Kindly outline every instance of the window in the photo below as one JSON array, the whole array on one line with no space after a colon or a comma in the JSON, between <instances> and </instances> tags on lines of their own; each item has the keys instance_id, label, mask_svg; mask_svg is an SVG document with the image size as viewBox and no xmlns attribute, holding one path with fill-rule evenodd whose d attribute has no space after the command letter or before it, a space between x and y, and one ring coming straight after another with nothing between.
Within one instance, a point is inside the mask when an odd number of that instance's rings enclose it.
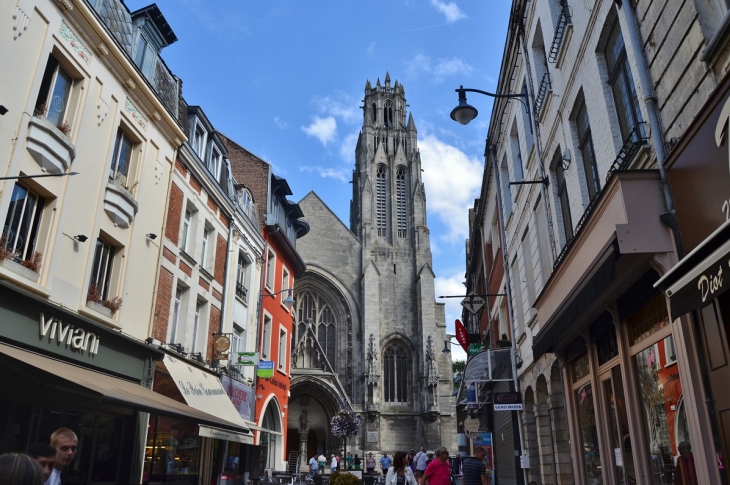
<instances>
[{"instance_id":1,"label":"window","mask_svg":"<svg viewBox=\"0 0 730 485\"><path fill-rule=\"evenodd\" d=\"M152 68L156 57L156 52L150 45L146 38L140 33L138 37L138 41L134 59L135 63L145 76L149 78L152 72Z\"/></svg>"},{"instance_id":2,"label":"window","mask_svg":"<svg viewBox=\"0 0 730 485\"><path fill-rule=\"evenodd\" d=\"M201 256L200 263L202 268L207 270L208 246L210 236L213 231L210 227L206 224L204 228L203 235L201 243Z\"/></svg>"},{"instance_id":3,"label":"window","mask_svg":"<svg viewBox=\"0 0 730 485\"><path fill-rule=\"evenodd\" d=\"M537 203L535 204L533 216L534 216L536 232L536 238L538 246L539 268L541 272L541 286L545 285L551 273L550 260L550 243L545 216L545 210L542 199L539 197Z\"/></svg>"},{"instance_id":4,"label":"window","mask_svg":"<svg viewBox=\"0 0 730 485\"><path fill-rule=\"evenodd\" d=\"M222 157L220 151L214 145L211 152L210 162L208 166L209 170L217 181L221 174L221 163Z\"/></svg>"},{"instance_id":5,"label":"window","mask_svg":"<svg viewBox=\"0 0 730 485\"><path fill-rule=\"evenodd\" d=\"M60 127L66 120L68 113L68 107L73 86L73 78L60 64L56 58L50 55L46 66L35 108L35 115L44 115L53 124Z\"/></svg>"},{"instance_id":6,"label":"window","mask_svg":"<svg viewBox=\"0 0 730 485\"><path fill-rule=\"evenodd\" d=\"M384 127L389 127L393 125L393 110L392 105L390 102L386 102L384 109L383 116L384 114Z\"/></svg>"},{"instance_id":7,"label":"window","mask_svg":"<svg viewBox=\"0 0 730 485\"><path fill-rule=\"evenodd\" d=\"M263 336L261 354L263 358L268 359L270 354L272 323L271 317L267 315L264 315Z\"/></svg>"},{"instance_id":8,"label":"window","mask_svg":"<svg viewBox=\"0 0 730 485\"><path fill-rule=\"evenodd\" d=\"M387 346L383 354L384 384L384 401L390 403L407 403L410 382L409 373L410 364L407 351L401 343L394 343Z\"/></svg>"},{"instance_id":9,"label":"window","mask_svg":"<svg viewBox=\"0 0 730 485\"><path fill-rule=\"evenodd\" d=\"M274 291L275 277L276 257L273 252L269 251L267 255L266 266L266 287L272 292Z\"/></svg>"},{"instance_id":10,"label":"window","mask_svg":"<svg viewBox=\"0 0 730 485\"><path fill-rule=\"evenodd\" d=\"M514 335L519 336L524 329L523 310L522 285L519 284L522 280L519 269L518 258L515 256L510 267L513 291L512 298L513 296L514 324Z\"/></svg>"},{"instance_id":11,"label":"window","mask_svg":"<svg viewBox=\"0 0 730 485\"><path fill-rule=\"evenodd\" d=\"M336 371L338 365L336 354L336 322L335 315L330 304L322 297L308 290L297 294L296 303L296 342L300 341L304 337L307 323L313 323L318 342L324 351L328 361Z\"/></svg>"},{"instance_id":12,"label":"window","mask_svg":"<svg viewBox=\"0 0 730 485\"><path fill-rule=\"evenodd\" d=\"M521 246L522 258L524 262L526 286L527 293L525 314L525 321L529 320L530 316L530 310L532 307L535 300L535 281L533 263L532 252L530 251L529 228L526 228L521 241Z\"/></svg>"},{"instance_id":13,"label":"window","mask_svg":"<svg viewBox=\"0 0 730 485\"><path fill-rule=\"evenodd\" d=\"M109 296L114 259L116 248L101 238L98 238L96 243L95 252L92 268L92 272L90 280L90 288L94 287L98 293L99 301L109 300Z\"/></svg>"},{"instance_id":14,"label":"window","mask_svg":"<svg viewBox=\"0 0 730 485\"><path fill-rule=\"evenodd\" d=\"M284 267L282 267L282 281L281 288L282 292L280 295L280 301L282 302L289 297L289 292L283 290L290 290L290 275L288 270Z\"/></svg>"},{"instance_id":15,"label":"window","mask_svg":"<svg viewBox=\"0 0 730 485\"><path fill-rule=\"evenodd\" d=\"M181 248L184 252L188 252L188 244L192 221L192 211L188 208L186 208L183 222L181 244Z\"/></svg>"},{"instance_id":16,"label":"window","mask_svg":"<svg viewBox=\"0 0 730 485\"><path fill-rule=\"evenodd\" d=\"M563 232L566 244L572 240L573 236L573 230L567 186L565 178L565 173L562 164L562 156L559 149L557 149L553 160L556 179L558 200L559 200L560 215L562 220Z\"/></svg>"},{"instance_id":17,"label":"window","mask_svg":"<svg viewBox=\"0 0 730 485\"><path fill-rule=\"evenodd\" d=\"M192 337L191 353L197 353L198 343L199 328L201 320L201 316L202 312L205 302L198 300L196 303L194 318L193 332Z\"/></svg>"},{"instance_id":18,"label":"window","mask_svg":"<svg viewBox=\"0 0 730 485\"><path fill-rule=\"evenodd\" d=\"M34 252L44 205L46 200L17 182L14 187L2 235L6 250L14 253L17 258L24 260L32 258Z\"/></svg>"},{"instance_id":19,"label":"window","mask_svg":"<svg viewBox=\"0 0 730 485\"><path fill-rule=\"evenodd\" d=\"M514 181L518 182L524 180L524 171L521 151L520 148L520 144L516 122L513 123L510 135L510 144L512 155Z\"/></svg>"},{"instance_id":20,"label":"window","mask_svg":"<svg viewBox=\"0 0 730 485\"><path fill-rule=\"evenodd\" d=\"M407 237L407 222L406 199L406 171L404 167L399 167L396 171L396 186L397 220L397 236L402 239Z\"/></svg>"},{"instance_id":21,"label":"window","mask_svg":"<svg viewBox=\"0 0 730 485\"><path fill-rule=\"evenodd\" d=\"M642 120L638 107L638 99L630 68L620 27L617 16L611 27L607 42L603 52L608 71L608 81L612 91L622 139L626 140L635 135L634 131Z\"/></svg>"},{"instance_id":22,"label":"window","mask_svg":"<svg viewBox=\"0 0 730 485\"><path fill-rule=\"evenodd\" d=\"M118 180L121 184L126 186L129 173L129 169L130 165L133 148L133 141L119 128L115 141L114 149L112 155L110 170L110 179Z\"/></svg>"},{"instance_id":23,"label":"window","mask_svg":"<svg viewBox=\"0 0 730 485\"><path fill-rule=\"evenodd\" d=\"M180 316L182 303L183 289L177 286L173 306L173 312L170 333L170 338L168 343L176 343Z\"/></svg>"},{"instance_id":24,"label":"window","mask_svg":"<svg viewBox=\"0 0 730 485\"><path fill-rule=\"evenodd\" d=\"M206 137L207 133L199 123L196 123L194 135L193 140L193 147L200 158L202 159L204 158Z\"/></svg>"},{"instance_id":25,"label":"window","mask_svg":"<svg viewBox=\"0 0 730 485\"><path fill-rule=\"evenodd\" d=\"M500 168L500 180L502 188L502 195L503 209L505 221L508 219L512 212L512 204L511 191L509 183L510 182L509 175L509 171L507 163L506 156L505 156L502 161Z\"/></svg>"},{"instance_id":26,"label":"window","mask_svg":"<svg viewBox=\"0 0 730 485\"><path fill-rule=\"evenodd\" d=\"M245 258L244 255L239 253L238 258L237 270L236 277L236 297L243 301L245 305L247 302L247 295L246 278L248 263Z\"/></svg>"},{"instance_id":27,"label":"window","mask_svg":"<svg viewBox=\"0 0 730 485\"><path fill-rule=\"evenodd\" d=\"M584 175L589 199L591 202L600 192L600 183L592 138L591 130L588 116L585 101L581 100L576 111L576 115L575 122L577 130L579 145L583 166Z\"/></svg>"},{"instance_id":28,"label":"window","mask_svg":"<svg viewBox=\"0 0 730 485\"><path fill-rule=\"evenodd\" d=\"M278 356L277 360L278 364L278 370L285 372L287 359L286 355L287 351L287 334L286 330L282 326L279 333L279 341Z\"/></svg>"},{"instance_id":29,"label":"window","mask_svg":"<svg viewBox=\"0 0 730 485\"><path fill-rule=\"evenodd\" d=\"M523 80L522 93L525 97L526 102L526 106L523 106L524 112L523 110L522 116L524 127L526 147L527 149L528 159L533 143L533 132L532 121L530 112L529 107L529 95L526 80Z\"/></svg>"},{"instance_id":30,"label":"window","mask_svg":"<svg viewBox=\"0 0 730 485\"><path fill-rule=\"evenodd\" d=\"M378 165L376 172L376 222L377 232L379 237L387 237L387 188L386 169L384 165Z\"/></svg>"}]
</instances>

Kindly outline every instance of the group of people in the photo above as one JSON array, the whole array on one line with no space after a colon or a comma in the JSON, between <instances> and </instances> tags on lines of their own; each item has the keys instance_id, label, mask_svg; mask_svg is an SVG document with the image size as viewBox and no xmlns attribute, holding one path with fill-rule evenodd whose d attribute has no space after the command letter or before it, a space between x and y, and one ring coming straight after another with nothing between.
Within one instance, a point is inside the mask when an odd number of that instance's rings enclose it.
<instances>
[{"instance_id":1,"label":"group of people","mask_svg":"<svg viewBox=\"0 0 730 485\"><path fill-rule=\"evenodd\" d=\"M77 449L78 439L75 433L67 428L61 428L52 433L49 444L45 443L35 443L30 445L25 453L8 453L0 455L0 484L26 485L57 485L74 483L67 475L67 468L74 459Z\"/></svg>"},{"instance_id":2,"label":"group of people","mask_svg":"<svg viewBox=\"0 0 730 485\"><path fill-rule=\"evenodd\" d=\"M382 472L385 477L385 485L450 485L451 469L448 450L444 447L440 447L433 453L426 453L426 448L422 447L417 454L412 448L409 454L400 451L395 453L392 459L384 452L379 461ZM484 461L486 450L481 447L475 447L473 456L462 461L462 467L463 485L489 485ZM324 473L327 460L323 454L315 455L309 460L310 474ZM357 454L353 455L348 452L343 468L348 469L361 470L361 460ZM365 461L365 471L371 474L375 472L376 462L371 451ZM336 454L331 454L331 468L332 474L339 469L340 457Z\"/></svg>"}]
</instances>

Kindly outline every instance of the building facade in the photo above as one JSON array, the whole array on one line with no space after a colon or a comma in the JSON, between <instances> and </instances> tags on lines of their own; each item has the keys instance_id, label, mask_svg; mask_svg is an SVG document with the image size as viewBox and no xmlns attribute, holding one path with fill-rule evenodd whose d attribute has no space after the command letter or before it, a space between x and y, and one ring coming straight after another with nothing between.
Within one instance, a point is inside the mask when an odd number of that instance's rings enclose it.
<instances>
[{"instance_id":1,"label":"building facade","mask_svg":"<svg viewBox=\"0 0 730 485\"><path fill-rule=\"evenodd\" d=\"M504 227L506 282L523 403L522 424L525 479L544 483L727 483L724 462L728 445L723 417L728 405L723 381L727 346L726 307L719 275L725 217L723 187L727 179L726 112L728 54L724 40L728 7L722 2L581 2L514 1L497 93L526 94L526 105L515 99L496 101L487 141L484 196L489 197L488 184L495 184ZM485 210L474 217L485 250L492 214Z\"/></svg>"},{"instance_id":2,"label":"building facade","mask_svg":"<svg viewBox=\"0 0 730 485\"><path fill-rule=\"evenodd\" d=\"M446 339L443 305L435 302L425 200L415 122L407 112L403 86L386 75L384 84L366 82L362 127L356 150L349 229L315 193L309 193L300 203L312 231L298 246L308 270L297 282L294 344L292 348L292 386L288 422L290 437L286 448L308 457L321 452L328 454L344 451L345 442L330 433L330 418L340 409L352 409L363 417L360 434L347 442L347 450L360 455L421 447L456 446L450 356L440 352Z\"/></svg>"}]
</instances>

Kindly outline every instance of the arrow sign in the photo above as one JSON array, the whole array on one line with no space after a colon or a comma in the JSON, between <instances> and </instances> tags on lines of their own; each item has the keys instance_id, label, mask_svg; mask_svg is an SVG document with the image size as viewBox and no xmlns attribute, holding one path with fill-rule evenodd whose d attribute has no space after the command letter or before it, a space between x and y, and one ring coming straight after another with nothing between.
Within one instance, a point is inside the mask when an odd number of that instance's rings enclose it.
<instances>
[{"instance_id":1,"label":"arrow sign","mask_svg":"<svg viewBox=\"0 0 730 485\"><path fill-rule=\"evenodd\" d=\"M472 314L476 314L485 304L485 299L481 297L476 295L473 292L463 300L461 301L461 305L468 311Z\"/></svg>"},{"instance_id":2,"label":"arrow sign","mask_svg":"<svg viewBox=\"0 0 730 485\"><path fill-rule=\"evenodd\" d=\"M455 329L456 337L462 348L466 351L468 347L468 334L464 326L461 321L457 319L455 322Z\"/></svg>"}]
</instances>

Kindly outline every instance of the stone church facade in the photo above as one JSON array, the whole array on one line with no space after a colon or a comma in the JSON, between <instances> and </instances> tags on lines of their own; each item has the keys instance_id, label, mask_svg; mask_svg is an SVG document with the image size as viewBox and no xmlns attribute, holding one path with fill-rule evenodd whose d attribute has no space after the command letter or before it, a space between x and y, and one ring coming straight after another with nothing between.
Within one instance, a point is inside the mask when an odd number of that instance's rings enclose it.
<instances>
[{"instance_id":1,"label":"stone church facade","mask_svg":"<svg viewBox=\"0 0 730 485\"><path fill-rule=\"evenodd\" d=\"M349 229L314 192L310 192L299 204L311 229L307 237L298 242L298 249L308 268L295 284L296 309L291 361L291 396L289 402L287 451L308 456L322 452L329 454L344 450L344 441L330 434L328 421L337 410L350 408L362 416L361 434L348 440L347 450L356 453L405 451L423 446L430 450L442 445L456 451L456 429L450 354L442 354L446 333L443 304L435 302L434 277L426 212L426 199L415 122L407 111L403 86L386 74L384 85L366 83L362 127L357 144Z\"/></svg>"}]
</instances>

